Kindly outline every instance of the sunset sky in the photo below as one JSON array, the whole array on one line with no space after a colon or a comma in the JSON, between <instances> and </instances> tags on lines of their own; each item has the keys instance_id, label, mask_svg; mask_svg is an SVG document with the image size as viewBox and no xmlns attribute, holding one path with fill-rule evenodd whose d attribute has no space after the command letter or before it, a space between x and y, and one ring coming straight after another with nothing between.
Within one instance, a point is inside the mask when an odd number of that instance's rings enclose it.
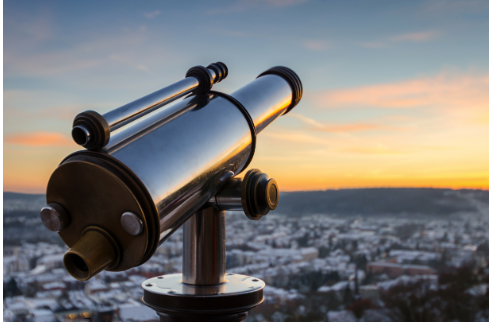
<instances>
[{"instance_id":1,"label":"sunset sky","mask_svg":"<svg viewBox=\"0 0 492 322\"><path fill-rule=\"evenodd\" d=\"M488 59L488 2L484 0L378 1L245 0L239 1L23 1L5 0L4 9L4 191L44 193L49 176L64 157L79 148L70 138L72 120L77 113L90 109L104 113L183 78L190 66L222 61L229 67L229 77L213 88L229 93L246 84L269 67L283 65L292 68L300 77L304 86L304 95L300 104L261 133L252 167L258 168L275 178L283 191L363 187L439 187L488 189L489 176L488 119L489 96Z\"/></svg>"}]
</instances>

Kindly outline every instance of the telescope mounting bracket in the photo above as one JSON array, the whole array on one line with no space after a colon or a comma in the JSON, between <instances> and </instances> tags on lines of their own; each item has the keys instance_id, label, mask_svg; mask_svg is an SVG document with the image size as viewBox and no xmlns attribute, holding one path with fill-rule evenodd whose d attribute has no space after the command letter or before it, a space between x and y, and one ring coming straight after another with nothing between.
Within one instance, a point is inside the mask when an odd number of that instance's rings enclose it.
<instances>
[{"instance_id":1,"label":"telescope mounting bracket","mask_svg":"<svg viewBox=\"0 0 492 322\"><path fill-rule=\"evenodd\" d=\"M144 291L143 303L155 310L160 317L161 322L208 321L239 322L244 320L250 310L263 302L263 290L265 283L260 279L240 274L226 273L225 256L225 210L243 210L249 219L258 220L276 207L278 203L278 186L275 180L256 169L249 170L243 179L232 178L227 182L222 190L210 199L208 203L190 217L183 226L183 273L159 276L148 279L141 284Z\"/></svg>"}]
</instances>

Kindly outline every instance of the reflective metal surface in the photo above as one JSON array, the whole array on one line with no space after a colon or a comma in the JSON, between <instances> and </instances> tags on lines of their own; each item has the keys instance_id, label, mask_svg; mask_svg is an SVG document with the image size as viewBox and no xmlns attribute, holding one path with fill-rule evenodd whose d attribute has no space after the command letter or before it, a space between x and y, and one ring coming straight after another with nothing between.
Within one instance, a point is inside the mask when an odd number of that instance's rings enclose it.
<instances>
[{"instance_id":1,"label":"reflective metal surface","mask_svg":"<svg viewBox=\"0 0 492 322\"><path fill-rule=\"evenodd\" d=\"M159 216L159 238L160 244L223 187L223 183L220 179L230 171L236 176L243 167L251 152L251 133L245 117L233 103L221 97L212 97L209 103L202 108L192 97L157 111L140 122L134 122L111 137L110 141L103 151L129 168L144 185L152 199ZM275 75L267 75L259 78L232 94L236 99L240 101L251 114L258 133L277 117L283 113L291 101L292 93L290 86L283 78Z\"/></svg>"},{"instance_id":2,"label":"reflective metal surface","mask_svg":"<svg viewBox=\"0 0 492 322\"><path fill-rule=\"evenodd\" d=\"M220 211L213 207L208 207L198 211L188 219L184 225L183 242L183 282L187 284L200 285L211 285L223 283L225 279L225 212Z\"/></svg>"},{"instance_id":3,"label":"reflective metal surface","mask_svg":"<svg viewBox=\"0 0 492 322\"><path fill-rule=\"evenodd\" d=\"M207 205L212 206L221 210L242 210L248 218L255 220L259 220L277 207L279 199L279 188L275 179L271 178L266 174L257 169L250 169L243 178L235 178L228 181L224 188L208 201Z\"/></svg>"},{"instance_id":4,"label":"reflective metal surface","mask_svg":"<svg viewBox=\"0 0 492 322\"><path fill-rule=\"evenodd\" d=\"M224 297L236 294L248 293L265 288L265 284L263 280L253 277L244 275L228 273L225 282L219 285L199 286L195 286L183 283L183 279L182 274L172 274L155 277L147 280L142 283L142 287L146 292L159 293L163 293L176 296L183 295L195 295Z\"/></svg>"},{"instance_id":5,"label":"reflective metal surface","mask_svg":"<svg viewBox=\"0 0 492 322\"><path fill-rule=\"evenodd\" d=\"M246 119L232 103L222 97L214 97L205 107L198 109L183 109L180 104L189 104L184 101L173 108L181 112L179 116L163 121L170 112L165 110L157 112L146 120L144 124L137 124L117 134L125 139L117 139L115 135L108 145L107 152L130 168L145 185L153 200L160 217L160 242L162 242L213 196L220 190L220 178L226 173L230 171L237 175L251 152L251 136ZM251 114L258 133L286 110L292 99L292 91L290 85L281 77L274 75L268 75L258 78L231 95L240 101ZM137 137L133 134L150 127L153 129Z\"/></svg>"},{"instance_id":6,"label":"reflective metal surface","mask_svg":"<svg viewBox=\"0 0 492 322\"><path fill-rule=\"evenodd\" d=\"M276 75L266 75L258 78L252 82L236 91L230 94L245 106L250 114L255 125L257 134L261 132L264 128L278 117L284 113L292 101L292 89L285 79Z\"/></svg>"},{"instance_id":7,"label":"reflective metal surface","mask_svg":"<svg viewBox=\"0 0 492 322\"><path fill-rule=\"evenodd\" d=\"M207 204L215 207L221 210L226 211L239 211L243 210L241 195L242 178L235 178L230 180L223 189L209 200Z\"/></svg>"},{"instance_id":8,"label":"reflective metal surface","mask_svg":"<svg viewBox=\"0 0 492 322\"><path fill-rule=\"evenodd\" d=\"M237 174L244 165L251 151L251 133L244 115L231 103L225 99L216 96L205 107L190 109L176 117L169 117L168 110L158 111L146 120L144 124L132 125L114 137L106 149L107 153L121 162L133 172L145 186L153 201L160 218L160 242L164 241L167 236L179 227L223 186L222 177L230 172ZM180 106L175 106L176 110L183 111ZM188 104L184 100L181 104Z\"/></svg>"},{"instance_id":9,"label":"reflective metal surface","mask_svg":"<svg viewBox=\"0 0 492 322\"><path fill-rule=\"evenodd\" d=\"M182 274L171 274L148 279L142 285L144 292L142 302L158 313L161 322L180 322L187 321L214 322L218 321L227 322L239 322L244 320L251 309L259 305L264 301L263 290L265 283L259 279L243 275L233 274L227 274L227 279L222 285L196 286L182 283Z\"/></svg>"},{"instance_id":10,"label":"reflective metal surface","mask_svg":"<svg viewBox=\"0 0 492 322\"><path fill-rule=\"evenodd\" d=\"M184 79L134 101L106 113L103 116L107 121L111 131L115 130L171 102L190 93L199 86L199 81L194 77L188 77ZM212 69L208 69L213 83L216 78L216 74Z\"/></svg>"},{"instance_id":11,"label":"reflective metal surface","mask_svg":"<svg viewBox=\"0 0 492 322\"><path fill-rule=\"evenodd\" d=\"M121 219L121 224L124 230L129 234L133 236L139 235L143 230L143 223L141 219L138 216L131 212L126 212L122 214Z\"/></svg>"},{"instance_id":12,"label":"reflective metal surface","mask_svg":"<svg viewBox=\"0 0 492 322\"><path fill-rule=\"evenodd\" d=\"M143 118L137 122L132 123L119 131L113 133L107 146L102 150L107 153L111 153L135 140L156 128L166 123L184 113L192 109L205 105L209 101L212 96L209 93L204 95L194 96L186 98L179 102L166 106L166 108L160 109L153 114Z\"/></svg>"},{"instance_id":13,"label":"reflective metal surface","mask_svg":"<svg viewBox=\"0 0 492 322\"><path fill-rule=\"evenodd\" d=\"M191 92L199 85L199 81L193 77L188 77L173 84L143 97L104 114L103 116L108 123L111 131L113 131L130 122L166 104Z\"/></svg>"}]
</instances>

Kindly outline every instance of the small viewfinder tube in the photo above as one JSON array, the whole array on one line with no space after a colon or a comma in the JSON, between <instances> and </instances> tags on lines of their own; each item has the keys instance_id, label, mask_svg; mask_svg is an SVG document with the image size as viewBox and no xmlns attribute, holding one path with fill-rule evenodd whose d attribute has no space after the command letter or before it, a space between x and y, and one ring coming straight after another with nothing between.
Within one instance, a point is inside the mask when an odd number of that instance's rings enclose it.
<instances>
[{"instance_id":1,"label":"small viewfinder tube","mask_svg":"<svg viewBox=\"0 0 492 322\"><path fill-rule=\"evenodd\" d=\"M72 130L72 137L76 143L90 150L99 150L105 147L109 141L110 133L129 123L190 93L197 94L205 93L211 90L212 86L227 77L228 73L228 67L219 61L206 67L200 66L191 67L186 74L186 78L141 98L113 110L102 115L94 111L86 111L79 114L75 117Z\"/></svg>"}]
</instances>

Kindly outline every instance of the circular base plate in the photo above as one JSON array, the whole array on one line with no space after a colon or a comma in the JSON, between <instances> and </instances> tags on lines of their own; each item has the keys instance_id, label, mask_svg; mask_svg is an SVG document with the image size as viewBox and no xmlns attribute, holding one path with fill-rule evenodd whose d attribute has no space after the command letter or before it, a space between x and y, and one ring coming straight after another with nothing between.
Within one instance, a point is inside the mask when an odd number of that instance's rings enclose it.
<instances>
[{"instance_id":1,"label":"circular base plate","mask_svg":"<svg viewBox=\"0 0 492 322\"><path fill-rule=\"evenodd\" d=\"M198 313L205 314L228 314L233 313L246 312L263 302L263 290L265 283L261 280L257 278L243 275L228 273L226 276L226 282L221 284L215 285L202 286L186 284L182 282L182 274L174 274L159 276L146 280L142 285L144 292L143 302L156 311L168 314Z\"/></svg>"}]
</instances>

